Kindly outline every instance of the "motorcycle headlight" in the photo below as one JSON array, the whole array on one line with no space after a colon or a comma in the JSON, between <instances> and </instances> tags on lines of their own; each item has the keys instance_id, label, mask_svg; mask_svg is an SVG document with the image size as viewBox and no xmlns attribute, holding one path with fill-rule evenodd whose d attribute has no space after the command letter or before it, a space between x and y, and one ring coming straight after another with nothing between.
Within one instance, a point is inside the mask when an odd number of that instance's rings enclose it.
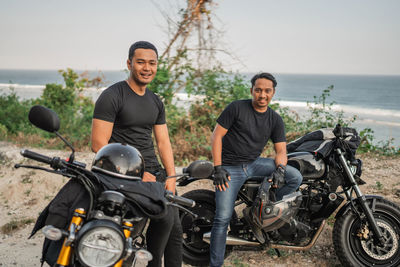
<instances>
[{"instance_id":1,"label":"motorcycle headlight","mask_svg":"<svg viewBox=\"0 0 400 267\"><path fill-rule=\"evenodd\" d=\"M358 166L350 165L350 169L352 174L355 175L357 171L357 167Z\"/></svg>"},{"instance_id":2,"label":"motorcycle headlight","mask_svg":"<svg viewBox=\"0 0 400 267\"><path fill-rule=\"evenodd\" d=\"M87 266L94 267L112 266L120 260L125 250L125 238L122 233L122 232L116 224L109 221L97 220L85 224L79 232L78 242L77 243L76 252L80 262Z\"/></svg>"},{"instance_id":3,"label":"motorcycle headlight","mask_svg":"<svg viewBox=\"0 0 400 267\"><path fill-rule=\"evenodd\" d=\"M350 165L350 169L353 175L356 175L360 177L362 173L362 160L360 159L356 159L355 163L354 163Z\"/></svg>"}]
</instances>

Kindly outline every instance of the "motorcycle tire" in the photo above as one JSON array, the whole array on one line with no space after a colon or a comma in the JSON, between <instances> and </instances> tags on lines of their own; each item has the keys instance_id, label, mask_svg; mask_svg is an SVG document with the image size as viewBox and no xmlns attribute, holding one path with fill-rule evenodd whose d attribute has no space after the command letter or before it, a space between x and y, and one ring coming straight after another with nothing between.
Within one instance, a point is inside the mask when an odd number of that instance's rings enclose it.
<instances>
[{"instance_id":1,"label":"motorcycle tire","mask_svg":"<svg viewBox=\"0 0 400 267\"><path fill-rule=\"evenodd\" d=\"M198 215L198 219L195 220L192 216L184 212L180 212L180 217L183 233L183 261L188 264L195 266L208 266L210 255L209 244L203 241L203 234L211 231L213 219L215 214L215 192L208 190L194 190L181 195L184 197L194 200L196 203L195 207L188 209ZM225 256L226 258L232 250L232 246L227 246ZM236 214L235 211L231 218L236 218Z\"/></svg>"},{"instance_id":2,"label":"motorcycle tire","mask_svg":"<svg viewBox=\"0 0 400 267\"><path fill-rule=\"evenodd\" d=\"M375 206L373 212L375 218L385 240L385 244L381 247L374 243L372 231L366 231L357 215L352 210L346 213L335 221L333 232L333 242L336 253L342 265L347 266L400 266L400 207L393 203L384 199L375 199ZM368 235L367 239L363 238Z\"/></svg>"}]
</instances>

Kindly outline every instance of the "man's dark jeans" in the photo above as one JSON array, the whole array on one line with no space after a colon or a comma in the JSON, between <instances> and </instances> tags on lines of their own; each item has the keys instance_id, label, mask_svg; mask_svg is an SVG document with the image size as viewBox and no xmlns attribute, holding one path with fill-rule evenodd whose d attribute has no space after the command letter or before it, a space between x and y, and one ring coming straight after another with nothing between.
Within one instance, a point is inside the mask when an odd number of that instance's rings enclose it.
<instances>
[{"instance_id":1,"label":"man's dark jeans","mask_svg":"<svg viewBox=\"0 0 400 267\"><path fill-rule=\"evenodd\" d=\"M214 219L211 233L210 252L210 267L219 267L223 265L225 251L227 231L228 227L233 211L236 198L241 187L246 180L253 176L269 177L276 168L274 159L270 158L262 158L260 157L251 163L234 166L222 166L231 174L231 181L229 181L229 188L225 191L221 191L217 190L215 195L216 205L216 213ZM302 176L298 170L291 166L287 166L285 176L286 184L278 190L276 194L277 200L281 200L283 196L293 192L299 187L302 181Z\"/></svg>"},{"instance_id":2,"label":"man's dark jeans","mask_svg":"<svg viewBox=\"0 0 400 267\"><path fill-rule=\"evenodd\" d=\"M149 262L148 267L162 267L162 258L164 254L164 267L180 267L182 264L182 229L179 217L179 211L177 208L169 206L167 215L161 219L157 220L151 220L146 234L147 246L149 251L153 256L153 260ZM166 178L166 171L160 167L162 166L157 166L146 169L149 172L156 176L156 180L159 182L165 182Z\"/></svg>"},{"instance_id":3,"label":"man's dark jeans","mask_svg":"<svg viewBox=\"0 0 400 267\"><path fill-rule=\"evenodd\" d=\"M161 219L157 220L151 220L146 235L148 250L153 256L153 260L149 262L148 267L162 267L162 257L164 254L164 267L177 267L182 265L182 230L179 216L179 212L177 208L169 206L167 215Z\"/></svg>"}]
</instances>

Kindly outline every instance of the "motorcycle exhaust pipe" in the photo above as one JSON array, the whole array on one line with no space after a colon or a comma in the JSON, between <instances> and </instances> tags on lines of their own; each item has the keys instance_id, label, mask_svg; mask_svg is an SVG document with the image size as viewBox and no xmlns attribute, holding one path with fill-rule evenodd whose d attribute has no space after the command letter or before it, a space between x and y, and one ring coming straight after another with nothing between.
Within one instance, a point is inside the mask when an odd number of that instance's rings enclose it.
<instances>
[{"instance_id":1,"label":"motorcycle exhaust pipe","mask_svg":"<svg viewBox=\"0 0 400 267\"><path fill-rule=\"evenodd\" d=\"M312 239L307 245L303 246L284 245L280 244L276 244L272 243L269 248L280 249L289 249L297 251L306 251L312 248L315 244L324 227L327 221L323 220L319 228L315 234L314 235ZM260 246L260 243L256 242L254 242L239 238L227 235L226 245L247 246ZM211 232L208 232L203 235L203 241L209 244L210 244L210 242Z\"/></svg>"},{"instance_id":2,"label":"motorcycle exhaust pipe","mask_svg":"<svg viewBox=\"0 0 400 267\"><path fill-rule=\"evenodd\" d=\"M250 241L243 239L231 236L228 235L226 241L226 245L241 246L260 246L260 243L256 242ZM209 244L210 244L211 231L203 234L203 241Z\"/></svg>"}]
</instances>

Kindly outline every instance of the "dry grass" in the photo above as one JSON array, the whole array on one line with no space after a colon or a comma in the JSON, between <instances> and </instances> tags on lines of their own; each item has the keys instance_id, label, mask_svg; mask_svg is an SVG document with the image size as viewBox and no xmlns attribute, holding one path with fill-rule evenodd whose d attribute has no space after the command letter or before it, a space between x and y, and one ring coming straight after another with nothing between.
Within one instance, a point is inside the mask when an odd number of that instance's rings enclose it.
<instances>
[{"instance_id":1,"label":"dry grass","mask_svg":"<svg viewBox=\"0 0 400 267\"><path fill-rule=\"evenodd\" d=\"M33 218L23 218L19 219L14 219L4 225L0 228L0 230L2 234L10 234L19 230L20 229L25 227L25 225L32 223L35 221Z\"/></svg>"}]
</instances>

